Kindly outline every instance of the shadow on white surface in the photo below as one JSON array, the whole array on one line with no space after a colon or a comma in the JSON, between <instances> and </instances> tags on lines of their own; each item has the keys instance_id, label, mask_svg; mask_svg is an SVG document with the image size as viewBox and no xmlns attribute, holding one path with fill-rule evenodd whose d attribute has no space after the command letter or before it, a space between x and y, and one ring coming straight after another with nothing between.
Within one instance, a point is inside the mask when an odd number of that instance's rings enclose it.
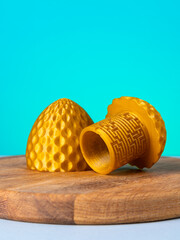
<instances>
[{"instance_id":1,"label":"shadow on white surface","mask_svg":"<svg viewBox=\"0 0 180 240\"><path fill-rule=\"evenodd\" d=\"M59 225L41 224L29 223L14 221L0 219L0 240L22 240L31 240L29 239L38 240L54 240L58 239L65 240L94 240L99 239L106 240L118 240L123 239L127 240L131 239L146 240L152 239L151 240L161 239L166 240L180 240L180 219L177 219L162 221L148 223L134 224L110 225L72 225Z\"/></svg>"}]
</instances>

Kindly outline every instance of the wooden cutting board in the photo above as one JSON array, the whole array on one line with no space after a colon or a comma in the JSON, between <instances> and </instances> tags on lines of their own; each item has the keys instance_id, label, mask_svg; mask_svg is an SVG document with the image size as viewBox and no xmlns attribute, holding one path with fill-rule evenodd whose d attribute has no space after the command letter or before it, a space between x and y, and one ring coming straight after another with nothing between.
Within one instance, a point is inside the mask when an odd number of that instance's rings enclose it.
<instances>
[{"instance_id":1,"label":"wooden cutting board","mask_svg":"<svg viewBox=\"0 0 180 240\"><path fill-rule=\"evenodd\" d=\"M26 163L25 156L15 156L0 159L0 218L31 222L47 223L66 224L106 224L129 223L153 221L180 217L180 159L176 158L162 158L150 169L142 171L128 165L108 175L101 175L91 171L82 172L64 173L57 172L53 173L33 171L26 168Z\"/></svg>"}]
</instances>

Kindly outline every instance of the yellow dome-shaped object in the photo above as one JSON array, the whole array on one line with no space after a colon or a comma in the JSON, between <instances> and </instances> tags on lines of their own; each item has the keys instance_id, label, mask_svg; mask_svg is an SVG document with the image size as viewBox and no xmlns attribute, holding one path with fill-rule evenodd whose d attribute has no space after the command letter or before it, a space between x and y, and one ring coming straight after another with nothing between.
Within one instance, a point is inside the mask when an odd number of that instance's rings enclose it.
<instances>
[{"instance_id":1,"label":"yellow dome-shaped object","mask_svg":"<svg viewBox=\"0 0 180 240\"><path fill-rule=\"evenodd\" d=\"M116 169L128 163L135 165L141 169L145 167L149 168L158 161L164 149L166 140L166 131L164 122L158 111L150 104L140 99L132 97L122 97L113 100L112 104L108 108L108 112L106 119L87 127L81 132L80 140L81 150L86 161L93 170L102 174L107 174Z\"/></svg>"},{"instance_id":2,"label":"yellow dome-shaped object","mask_svg":"<svg viewBox=\"0 0 180 240\"><path fill-rule=\"evenodd\" d=\"M56 101L47 107L40 115L35 122L30 133L27 144L26 153L27 167L34 170L54 172L57 171L65 172L72 171L80 171L89 169L89 167L85 161L80 150L79 141L79 137L82 129L93 123L92 119L90 117L85 110L76 103L68 99L63 98Z\"/></svg>"},{"instance_id":3,"label":"yellow dome-shaped object","mask_svg":"<svg viewBox=\"0 0 180 240\"><path fill-rule=\"evenodd\" d=\"M113 100L112 104L108 106L108 111L107 118L124 112L130 112L136 115L138 118L146 128L148 133L148 139L146 139L148 147L147 148L146 153L141 159L141 160L138 159L131 162L132 165L135 165L140 168L144 168L144 167L148 168L152 167L152 165L158 161L164 149L166 141L166 131L165 124L160 114L152 105L145 101L141 99L133 97L120 97L122 98L117 98Z\"/></svg>"}]
</instances>

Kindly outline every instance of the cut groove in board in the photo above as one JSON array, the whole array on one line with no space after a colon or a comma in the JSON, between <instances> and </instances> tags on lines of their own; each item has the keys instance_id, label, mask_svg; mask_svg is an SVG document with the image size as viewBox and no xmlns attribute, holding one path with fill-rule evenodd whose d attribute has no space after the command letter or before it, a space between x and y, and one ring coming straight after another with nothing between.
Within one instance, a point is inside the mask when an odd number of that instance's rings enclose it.
<instances>
[{"instance_id":1,"label":"cut groove in board","mask_svg":"<svg viewBox=\"0 0 180 240\"><path fill-rule=\"evenodd\" d=\"M34 171L27 169L26 164L25 156L15 156L13 157L0 158L0 218L31 222L65 224L106 224L129 223L154 221L180 217L180 159L176 158L162 157L151 169L147 169L142 171L128 165L121 168L108 175L101 175L91 171L62 173L60 172L51 173Z\"/></svg>"}]
</instances>

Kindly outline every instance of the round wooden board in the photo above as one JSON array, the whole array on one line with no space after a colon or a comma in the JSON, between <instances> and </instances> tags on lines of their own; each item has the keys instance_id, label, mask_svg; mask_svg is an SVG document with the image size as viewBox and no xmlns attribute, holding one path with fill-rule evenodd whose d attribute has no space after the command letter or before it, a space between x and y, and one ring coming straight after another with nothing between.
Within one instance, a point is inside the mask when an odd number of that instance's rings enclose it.
<instances>
[{"instance_id":1,"label":"round wooden board","mask_svg":"<svg viewBox=\"0 0 180 240\"><path fill-rule=\"evenodd\" d=\"M16 156L8 158L0 158L0 218L31 222L65 224L106 224L129 223L153 221L180 217L180 159L176 158L162 158L150 169L141 171L128 165L108 175L101 175L91 171L82 172L64 173L57 172L53 173L33 171L26 168L26 161L24 156Z\"/></svg>"}]
</instances>

